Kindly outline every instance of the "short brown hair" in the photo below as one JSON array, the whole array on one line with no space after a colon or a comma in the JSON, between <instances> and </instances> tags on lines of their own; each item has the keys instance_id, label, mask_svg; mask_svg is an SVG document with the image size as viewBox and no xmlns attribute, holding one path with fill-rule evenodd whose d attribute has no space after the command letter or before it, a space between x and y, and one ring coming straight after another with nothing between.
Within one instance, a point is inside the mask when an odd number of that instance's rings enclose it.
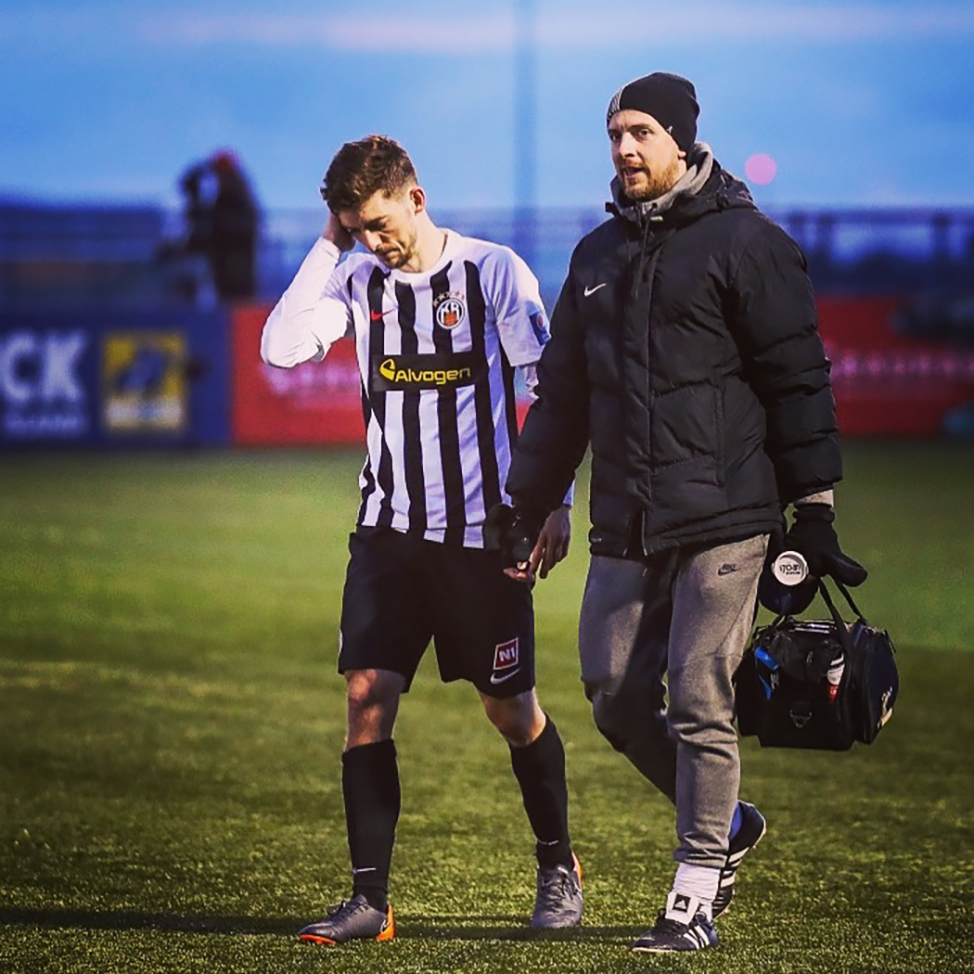
<instances>
[{"instance_id":1,"label":"short brown hair","mask_svg":"<svg viewBox=\"0 0 974 974\"><path fill-rule=\"evenodd\" d=\"M391 197L407 186L417 182L416 171L407 153L399 143L383 135L370 135L361 140L345 143L335 155L325 175L320 192L332 212L358 208L377 192Z\"/></svg>"}]
</instances>

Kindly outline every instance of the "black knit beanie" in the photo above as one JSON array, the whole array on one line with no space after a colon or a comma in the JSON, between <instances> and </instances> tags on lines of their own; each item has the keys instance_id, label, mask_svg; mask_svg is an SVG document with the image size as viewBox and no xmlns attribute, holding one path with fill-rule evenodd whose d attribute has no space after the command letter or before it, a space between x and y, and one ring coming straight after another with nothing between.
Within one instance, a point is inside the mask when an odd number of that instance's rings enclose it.
<instances>
[{"instance_id":1,"label":"black knit beanie","mask_svg":"<svg viewBox=\"0 0 974 974\"><path fill-rule=\"evenodd\" d=\"M693 84L685 78L665 72L656 72L628 83L618 90L610 101L607 113L606 124L617 111L631 109L651 115L669 132L680 149L689 154L696 140L696 121L699 111Z\"/></svg>"}]
</instances>

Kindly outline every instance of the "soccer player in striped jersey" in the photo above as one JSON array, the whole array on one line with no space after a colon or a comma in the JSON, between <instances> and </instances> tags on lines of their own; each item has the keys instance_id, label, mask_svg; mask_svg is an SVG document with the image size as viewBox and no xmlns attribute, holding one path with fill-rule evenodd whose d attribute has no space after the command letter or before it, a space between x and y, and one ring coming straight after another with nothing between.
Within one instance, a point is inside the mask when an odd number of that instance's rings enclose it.
<instances>
[{"instance_id":1,"label":"soccer player in striped jersey","mask_svg":"<svg viewBox=\"0 0 974 974\"><path fill-rule=\"evenodd\" d=\"M499 552L484 549L486 512L508 499L503 488L517 431L514 390L515 369L521 368L529 388L549 329L536 280L524 261L506 247L462 236L434 225L410 158L398 143L382 135L344 144L331 162L320 190L331 212L325 228L265 324L260 351L265 362L282 368L323 359L333 342L352 332L357 347L368 453L360 478L362 500L350 550L342 607L338 669L347 681L348 720L342 779L353 882L352 897L298 934L305 941L330 945L358 938L389 940L395 935L387 885L401 798L393 731L398 705L432 639L442 680L466 679L476 687L488 717L510 746L512 766L536 840L537 896L531 924L543 928L574 926L582 917L581 871L569 841L564 749L553 720L540 709L534 686L534 630L531 591L502 574ZM549 517L529 563L542 577L568 553L570 522L567 503ZM340 259L358 243L365 250Z\"/></svg>"}]
</instances>

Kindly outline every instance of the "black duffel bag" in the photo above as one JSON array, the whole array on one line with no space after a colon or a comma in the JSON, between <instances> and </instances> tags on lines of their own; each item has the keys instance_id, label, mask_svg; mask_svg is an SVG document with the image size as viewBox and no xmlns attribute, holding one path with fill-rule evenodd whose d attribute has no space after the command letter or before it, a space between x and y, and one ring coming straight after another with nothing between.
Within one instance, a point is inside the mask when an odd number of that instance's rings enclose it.
<instances>
[{"instance_id":1,"label":"black duffel bag","mask_svg":"<svg viewBox=\"0 0 974 974\"><path fill-rule=\"evenodd\" d=\"M844 622L822 580L818 589L831 614L830 620L804 620L788 615L778 616L771 624L755 629L735 677L737 723L741 736L757 736L762 746L839 750L849 750L856 741L871 744L890 717L900 687L893 646L888 631L870 627L842 583L836 583L856 617L853 623Z\"/></svg>"}]
</instances>

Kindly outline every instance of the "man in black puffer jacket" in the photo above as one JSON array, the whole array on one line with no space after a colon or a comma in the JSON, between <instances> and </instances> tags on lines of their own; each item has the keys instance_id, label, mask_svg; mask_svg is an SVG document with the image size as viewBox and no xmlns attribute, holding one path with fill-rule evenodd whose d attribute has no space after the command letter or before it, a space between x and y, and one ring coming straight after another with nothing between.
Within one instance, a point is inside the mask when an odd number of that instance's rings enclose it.
<instances>
[{"instance_id":1,"label":"man in black puffer jacket","mask_svg":"<svg viewBox=\"0 0 974 974\"><path fill-rule=\"evenodd\" d=\"M492 521L514 578L529 579L535 566L527 558L546 514L561 503L588 446L592 447L590 566L580 619L581 672L599 730L677 807L678 869L664 910L633 949L652 952L698 949L717 944L713 921L730 903L737 866L765 832L765 819L753 805L738 801L739 761L733 718L733 676L753 624L758 581L772 535L780 545L786 506L795 505L794 525L783 543L805 555L812 572L858 585L866 571L842 553L833 528L833 486L842 475L833 396L804 257L790 237L757 210L745 186L720 167L706 144L695 142L698 107L690 81L658 72L625 85L610 102L607 124L616 174L609 219L579 242L552 319L552 338L539 361L537 395L518 443L507 486L515 508L494 511Z\"/></svg>"}]
</instances>

